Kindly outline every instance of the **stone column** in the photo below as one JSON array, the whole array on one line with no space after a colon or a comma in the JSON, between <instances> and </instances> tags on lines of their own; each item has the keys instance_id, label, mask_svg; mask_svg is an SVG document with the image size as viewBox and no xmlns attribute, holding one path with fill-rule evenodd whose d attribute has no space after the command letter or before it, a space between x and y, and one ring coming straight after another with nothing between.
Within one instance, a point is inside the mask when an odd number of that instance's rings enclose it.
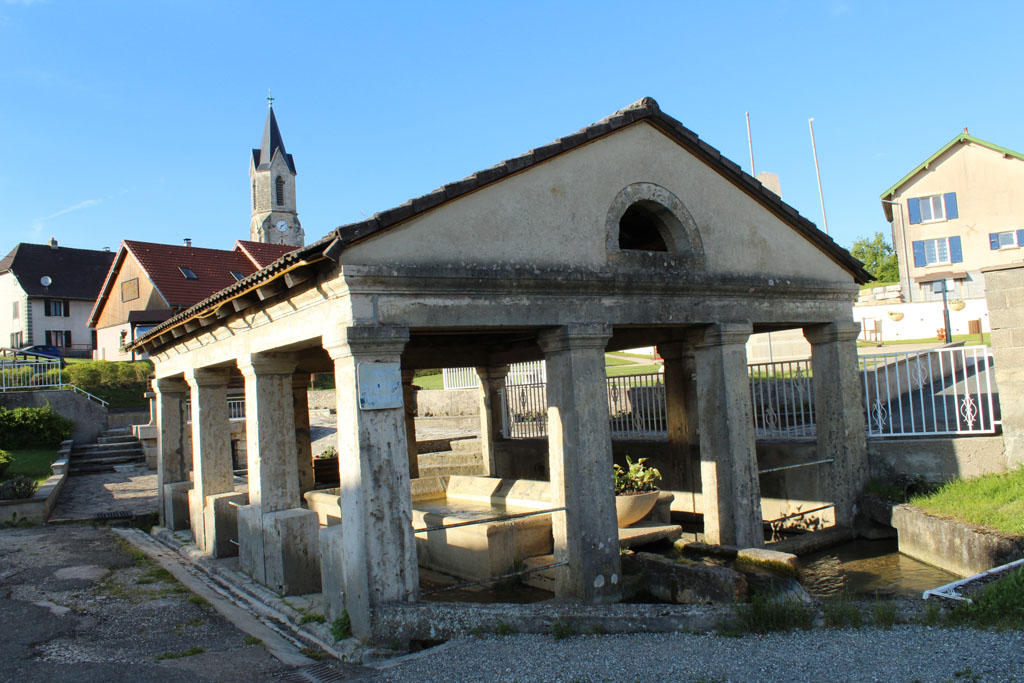
<instances>
[{"instance_id":1,"label":"stone column","mask_svg":"<svg viewBox=\"0 0 1024 683\"><path fill-rule=\"evenodd\" d=\"M410 478L419 478L418 461L418 449L415 428L415 419L417 411L416 398L416 388L413 384L415 370L403 368L401 374L407 448L408 452L408 464Z\"/></svg>"},{"instance_id":2,"label":"stone column","mask_svg":"<svg viewBox=\"0 0 1024 683\"><path fill-rule=\"evenodd\" d=\"M758 547L763 545L763 537L758 468L745 346L752 329L751 325L726 323L708 326L696 349L696 360L704 531L706 543Z\"/></svg>"},{"instance_id":3,"label":"stone column","mask_svg":"<svg viewBox=\"0 0 1024 683\"><path fill-rule=\"evenodd\" d=\"M341 497L342 552L330 555L344 564L342 572L324 572L325 577L344 578L344 586L333 583L322 586L329 607L338 603L330 596L342 591L355 636L385 641L389 635L380 631L380 606L391 601L416 601L418 597L418 569L411 519L411 498L404 402L402 394L400 356L409 336L408 328L359 326L339 329L324 337L323 345L334 361L337 402L338 443ZM328 621L340 615L328 614Z\"/></svg>"},{"instance_id":4,"label":"stone column","mask_svg":"<svg viewBox=\"0 0 1024 683\"><path fill-rule=\"evenodd\" d=\"M308 401L308 390L310 383L310 374L303 372L293 374L292 381L293 412L295 425L296 459L297 472L300 495L315 488L315 478L312 458L311 437Z\"/></svg>"},{"instance_id":5,"label":"stone column","mask_svg":"<svg viewBox=\"0 0 1024 683\"><path fill-rule=\"evenodd\" d=\"M237 364L245 379L248 486L248 504L239 510L240 567L256 580L282 595L312 593L320 587L318 536L319 527L316 513L301 507L298 476L293 389L294 357L286 354L258 353L242 357Z\"/></svg>"},{"instance_id":6,"label":"stone column","mask_svg":"<svg viewBox=\"0 0 1024 683\"><path fill-rule=\"evenodd\" d=\"M482 460L485 469L484 476L501 476L505 474L498 471L495 455L495 442L502 439L502 430L503 418L501 410L501 394L509 369L508 365L492 367L477 367L476 372L479 379L479 386L478 390Z\"/></svg>"},{"instance_id":7,"label":"stone column","mask_svg":"<svg viewBox=\"0 0 1024 683\"><path fill-rule=\"evenodd\" d=\"M860 330L859 325L851 320L827 324L804 327L804 336L812 346L812 359L815 420L817 433L817 458L833 458L828 472L832 484L836 526L853 527L856 501L869 477L867 457L863 389L858 366L856 340Z\"/></svg>"},{"instance_id":8,"label":"stone column","mask_svg":"<svg viewBox=\"0 0 1024 683\"><path fill-rule=\"evenodd\" d=\"M604 351L611 334L611 326L604 324L571 324L542 334L538 338L547 362L548 440L550 477L553 507L565 506L566 510L552 515L555 561L567 561L569 566L556 569L556 596L575 597L591 603L615 602L621 597L618 533L614 497L613 466L605 369Z\"/></svg>"},{"instance_id":9,"label":"stone column","mask_svg":"<svg viewBox=\"0 0 1024 683\"><path fill-rule=\"evenodd\" d=\"M152 385L155 395L155 408L158 431L157 487L159 512L161 525L172 530L188 529L188 490L192 487L189 481L190 461L184 450L184 429L185 423L184 402L188 386L179 379L165 379L154 379Z\"/></svg>"},{"instance_id":10,"label":"stone column","mask_svg":"<svg viewBox=\"0 0 1024 683\"><path fill-rule=\"evenodd\" d=\"M193 487L188 495L191 525L196 546L201 552L218 557L232 556L238 552L234 544L237 534L235 509L228 506L222 494L228 494L230 499L239 502L234 494L227 395L228 373L227 369L197 368L185 372L185 377L191 391Z\"/></svg>"},{"instance_id":11,"label":"stone column","mask_svg":"<svg viewBox=\"0 0 1024 683\"><path fill-rule=\"evenodd\" d=\"M700 486L698 462L699 447L695 349L696 338L690 340L659 344L657 349L664 362L664 378L666 398L666 417L670 464L662 472L670 468L673 474L673 480L670 487L661 486L665 488L686 486L690 494L681 500L678 494L676 500L691 512L700 512L696 496Z\"/></svg>"}]
</instances>

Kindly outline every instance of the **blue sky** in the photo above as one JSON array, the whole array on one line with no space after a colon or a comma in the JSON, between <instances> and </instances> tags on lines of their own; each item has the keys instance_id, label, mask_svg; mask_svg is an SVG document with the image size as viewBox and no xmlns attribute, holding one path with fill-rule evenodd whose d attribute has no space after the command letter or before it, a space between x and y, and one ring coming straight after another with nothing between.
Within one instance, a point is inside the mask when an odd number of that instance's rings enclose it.
<instances>
[{"instance_id":1,"label":"blue sky","mask_svg":"<svg viewBox=\"0 0 1024 683\"><path fill-rule=\"evenodd\" d=\"M249 233L249 150L258 145L265 117L267 88L272 88L283 138L298 167L298 210L308 240L584 127L645 95L749 171L744 111L751 114L756 168L779 173L785 201L822 226L807 120L813 116L830 232L842 246L879 230L888 234L878 199L881 192L962 130L1012 149L1024 150L1019 41L1004 36L1024 20L1022 3L872 2L653 2L379 3L0 0L0 121L4 153L0 160L0 253L19 241L42 242L52 236L69 247L114 248L125 238L228 248Z\"/></svg>"}]
</instances>

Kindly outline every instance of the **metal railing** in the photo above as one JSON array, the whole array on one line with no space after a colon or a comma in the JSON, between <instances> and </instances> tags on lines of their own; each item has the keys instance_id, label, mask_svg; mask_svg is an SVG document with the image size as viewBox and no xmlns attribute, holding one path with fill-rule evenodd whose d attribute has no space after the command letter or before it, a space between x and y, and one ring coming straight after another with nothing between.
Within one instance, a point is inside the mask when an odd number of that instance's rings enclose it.
<instances>
[{"instance_id":1,"label":"metal railing","mask_svg":"<svg viewBox=\"0 0 1024 683\"><path fill-rule=\"evenodd\" d=\"M542 360L511 364L506 379L507 383L517 385L546 383L546 362ZM457 368L446 368L442 369L443 381L443 388L446 390L475 388L480 384L474 367L459 367Z\"/></svg>"},{"instance_id":2,"label":"metal railing","mask_svg":"<svg viewBox=\"0 0 1024 683\"><path fill-rule=\"evenodd\" d=\"M998 396L994 380L992 355L987 347L976 346L865 355L859 358L868 438L993 434L1000 426ZM816 437L815 404L811 360L748 364L752 414L758 439L807 439ZM610 429L614 438L657 440L667 437L664 383L662 375L650 374L607 378ZM502 393L503 432L506 438L534 438L547 436L547 399L545 382L515 383L511 374Z\"/></svg>"},{"instance_id":3,"label":"metal railing","mask_svg":"<svg viewBox=\"0 0 1024 683\"><path fill-rule=\"evenodd\" d=\"M1000 422L991 351L986 347L973 346L923 351L864 355L860 360L869 437L993 434Z\"/></svg>"},{"instance_id":4,"label":"metal railing","mask_svg":"<svg viewBox=\"0 0 1024 683\"><path fill-rule=\"evenodd\" d=\"M60 360L19 360L1 359L0 364L0 392L36 390L45 389L68 390L81 395L96 403L105 407L109 405L107 401L75 385L64 381Z\"/></svg>"},{"instance_id":5,"label":"metal railing","mask_svg":"<svg viewBox=\"0 0 1024 683\"><path fill-rule=\"evenodd\" d=\"M229 420L245 420L245 399L241 396L229 396L227 400L228 414ZM191 423L192 419L192 404L191 399L185 399L184 404L185 417L186 423Z\"/></svg>"}]
</instances>

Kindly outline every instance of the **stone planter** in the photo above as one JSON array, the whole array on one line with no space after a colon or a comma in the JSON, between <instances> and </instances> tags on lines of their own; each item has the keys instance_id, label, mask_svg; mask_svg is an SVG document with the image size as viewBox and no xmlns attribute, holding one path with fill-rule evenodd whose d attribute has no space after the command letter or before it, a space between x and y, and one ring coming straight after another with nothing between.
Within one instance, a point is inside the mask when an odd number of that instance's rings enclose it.
<instances>
[{"instance_id":1,"label":"stone planter","mask_svg":"<svg viewBox=\"0 0 1024 683\"><path fill-rule=\"evenodd\" d=\"M647 515L653 508L658 499L659 491L617 495L615 499L618 527L625 528L635 523Z\"/></svg>"}]
</instances>

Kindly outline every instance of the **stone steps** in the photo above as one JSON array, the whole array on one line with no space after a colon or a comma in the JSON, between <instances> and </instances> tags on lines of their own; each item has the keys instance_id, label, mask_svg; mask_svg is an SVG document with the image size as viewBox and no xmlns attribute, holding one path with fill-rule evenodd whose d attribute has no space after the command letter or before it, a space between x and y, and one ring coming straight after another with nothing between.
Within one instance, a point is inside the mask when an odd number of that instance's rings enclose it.
<instances>
[{"instance_id":1,"label":"stone steps","mask_svg":"<svg viewBox=\"0 0 1024 683\"><path fill-rule=\"evenodd\" d=\"M126 428L116 428L108 430L98 437L96 443L76 445L73 449L69 459L68 473L72 475L114 471L116 465L145 463L145 456L141 444Z\"/></svg>"}]
</instances>

